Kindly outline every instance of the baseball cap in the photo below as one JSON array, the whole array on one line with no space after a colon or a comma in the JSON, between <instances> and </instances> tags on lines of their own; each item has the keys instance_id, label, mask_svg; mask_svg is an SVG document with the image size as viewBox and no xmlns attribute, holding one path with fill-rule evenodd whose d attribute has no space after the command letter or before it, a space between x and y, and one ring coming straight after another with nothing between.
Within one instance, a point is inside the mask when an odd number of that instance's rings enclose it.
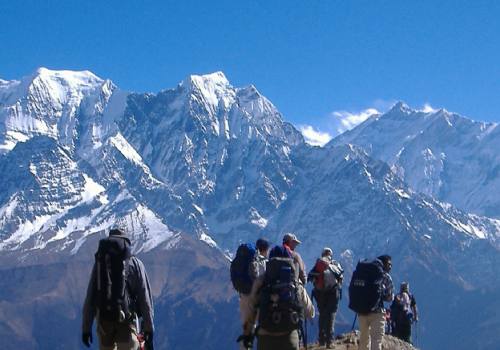
<instances>
[{"instance_id":1,"label":"baseball cap","mask_svg":"<svg viewBox=\"0 0 500 350\"><path fill-rule=\"evenodd\" d=\"M331 248L327 247L325 247L322 252L322 256L333 256L333 252Z\"/></svg>"},{"instance_id":2,"label":"baseball cap","mask_svg":"<svg viewBox=\"0 0 500 350\"><path fill-rule=\"evenodd\" d=\"M296 235L292 233L285 233L283 237L283 243L294 242L295 242L300 245L301 241L297 239Z\"/></svg>"}]
</instances>

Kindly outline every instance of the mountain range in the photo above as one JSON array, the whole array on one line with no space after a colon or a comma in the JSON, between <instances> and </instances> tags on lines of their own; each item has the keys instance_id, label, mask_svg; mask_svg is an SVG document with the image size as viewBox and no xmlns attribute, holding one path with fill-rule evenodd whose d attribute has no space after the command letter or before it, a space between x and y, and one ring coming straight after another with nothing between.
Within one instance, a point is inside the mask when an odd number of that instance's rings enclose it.
<instances>
[{"instance_id":1,"label":"mountain range","mask_svg":"<svg viewBox=\"0 0 500 350\"><path fill-rule=\"evenodd\" d=\"M497 151L500 147L500 129L496 123L477 122L442 109L430 112L416 111L401 102L393 106L391 110L382 115L374 115L359 127L344 133L332 141L329 146L348 143L358 145L367 151L370 156L382 160L390 165L393 171L415 190L451 204L465 211L496 218L500 217L500 200L496 194L500 186L500 159Z\"/></svg>"},{"instance_id":2,"label":"mountain range","mask_svg":"<svg viewBox=\"0 0 500 350\"><path fill-rule=\"evenodd\" d=\"M123 227L133 239L135 253L144 259L153 279L160 348L190 349L202 342L209 349L232 347L239 331L236 296L229 285L228 260L239 244L263 236L278 244L284 232L294 231L304 243L298 248L309 266L325 245L330 246L346 268L348 277L358 259L386 253L393 255L395 283L409 280L419 302L422 324L421 342L424 349L494 349L499 340L495 331L499 326L491 300L499 300L500 226L497 198L499 159L495 124L478 123L443 110L426 113L414 110L400 102L385 114L375 116L321 148L308 145L300 134L254 86L234 88L221 72L199 76L190 76L173 88L155 93L129 93L89 72L57 71L40 68L32 75L17 81L0 80L0 266L0 334L14 338L13 344L28 349L77 348L79 312L97 240L112 226ZM57 342L41 335L62 321L68 329ZM343 302L338 329L347 328L352 315ZM227 324L235 325L228 334ZM14 320L10 316L20 309Z\"/></svg>"}]
</instances>

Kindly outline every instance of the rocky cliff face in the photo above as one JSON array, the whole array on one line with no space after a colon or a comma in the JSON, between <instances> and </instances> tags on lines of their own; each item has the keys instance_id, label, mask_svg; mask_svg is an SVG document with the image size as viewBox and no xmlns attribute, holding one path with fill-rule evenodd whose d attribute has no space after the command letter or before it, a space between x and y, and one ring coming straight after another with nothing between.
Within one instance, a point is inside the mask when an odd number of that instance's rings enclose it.
<instances>
[{"instance_id":1,"label":"rocky cliff face","mask_svg":"<svg viewBox=\"0 0 500 350\"><path fill-rule=\"evenodd\" d=\"M394 281L410 280L424 316L423 339L427 348L461 347L459 326L441 320L450 318L458 304L488 310L481 294L498 295L500 221L470 213L434 199L435 193L416 187L394 163L380 157L364 144L357 146L335 140L326 148L308 147L300 134L255 87L234 88L222 73L188 77L176 87L153 94L129 94L88 72L59 72L40 69L32 77L0 84L0 178L0 258L5 276L21 276L6 295L3 316L22 305L50 305L72 311L67 314L33 314L29 306L18 321L24 333L15 337L29 348L48 349L49 339L36 340L36 329L25 326L46 317L73 325L74 339L78 339L76 326L83 290L68 299L68 288L53 289L76 276L86 284L84 265L89 269L97 239L113 224L124 228L132 238L135 252L145 259L155 281L158 322L166 330L157 334L160 343L171 348L186 348L198 339L206 339L205 346L235 340L219 331L224 324L234 324L234 338L239 331L236 320L234 293L229 290L227 257L243 241L253 241L262 235L279 244L283 232L293 231L304 241L299 250L309 265L325 245L333 247L336 256L344 263L348 277L358 259L388 253L394 256ZM49 299L32 294L17 300L14 291L43 270L55 272L45 280ZM382 133L374 137L380 143L395 144L400 135ZM347 324L351 314L342 303L341 323ZM15 328L5 315L2 328L10 333ZM474 330L486 335L489 328L475 323ZM171 325L196 324L185 332Z\"/></svg>"}]
</instances>

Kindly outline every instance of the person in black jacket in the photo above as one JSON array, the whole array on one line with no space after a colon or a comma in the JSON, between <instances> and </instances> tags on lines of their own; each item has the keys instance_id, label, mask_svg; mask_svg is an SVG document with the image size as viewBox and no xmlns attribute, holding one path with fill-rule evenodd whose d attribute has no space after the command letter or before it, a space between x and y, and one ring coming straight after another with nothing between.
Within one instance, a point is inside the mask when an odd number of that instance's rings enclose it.
<instances>
[{"instance_id":1,"label":"person in black jacket","mask_svg":"<svg viewBox=\"0 0 500 350\"><path fill-rule=\"evenodd\" d=\"M118 320L110 320L102 316L107 312L99 309L103 283L101 278L103 273L111 274L111 267L106 266L107 270L99 266L98 259L99 250L96 256L96 262L93 267L83 308L82 325L82 341L89 348L93 340L92 333L92 325L95 318L97 322L97 332L100 350L137 350L139 346L139 336L137 326L139 316L142 320L142 329L147 349L153 349L153 334L154 330L153 319L154 315L152 294L147 274L144 265L137 257L128 255L123 264L126 273L125 286L129 300L126 314L120 311ZM122 247L126 250L130 248L130 241L120 229L111 229L107 239L101 240L100 245L101 249L101 242L107 240L116 245ZM111 286L108 291L103 293L111 293Z\"/></svg>"},{"instance_id":2,"label":"person in black jacket","mask_svg":"<svg viewBox=\"0 0 500 350\"><path fill-rule=\"evenodd\" d=\"M380 255L374 262L381 267L383 271L383 276L381 285L382 289L382 293L380 303L375 309L368 313L358 313L358 319L360 331L360 335L359 350L382 350L382 340L386 323L384 302L392 302L394 295L392 278L389 273L392 268L392 258L388 255Z\"/></svg>"}]
</instances>

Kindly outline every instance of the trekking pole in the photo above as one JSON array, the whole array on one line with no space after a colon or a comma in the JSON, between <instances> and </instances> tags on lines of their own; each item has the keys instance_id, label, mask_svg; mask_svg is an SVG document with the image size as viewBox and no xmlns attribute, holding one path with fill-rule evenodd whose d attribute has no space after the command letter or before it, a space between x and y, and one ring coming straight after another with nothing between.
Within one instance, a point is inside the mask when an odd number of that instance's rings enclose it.
<instances>
[{"instance_id":1,"label":"trekking pole","mask_svg":"<svg viewBox=\"0 0 500 350\"><path fill-rule=\"evenodd\" d=\"M141 322L140 322L138 317L136 315L135 319L135 323L137 332L137 339L139 343L139 347L138 350L145 350L144 347L144 336L142 332Z\"/></svg>"},{"instance_id":2,"label":"trekking pole","mask_svg":"<svg viewBox=\"0 0 500 350\"><path fill-rule=\"evenodd\" d=\"M351 333L354 329L357 318L357 314L356 312L355 316L352 326L351 331Z\"/></svg>"},{"instance_id":3,"label":"trekking pole","mask_svg":"<svg viewBox=\"0 0 500 350\"><path fill-rule=\"evenodd\" d=\"M305 350L309 349L308 348L308 337L307 324L307 320L306 318L305 323L304 342Z\"/></svg>"},{"instance_id":4,"label":"trekking pole","mask_svg":"<svg viewBox=\"0 0 500 350\"><path fill-rule=\"evenodd\" d=\"M415 344L417 348L419 345L418 338L418 334L419 324L420 323L416 322L415 329Z\"/></svg>"}]
</instances>

